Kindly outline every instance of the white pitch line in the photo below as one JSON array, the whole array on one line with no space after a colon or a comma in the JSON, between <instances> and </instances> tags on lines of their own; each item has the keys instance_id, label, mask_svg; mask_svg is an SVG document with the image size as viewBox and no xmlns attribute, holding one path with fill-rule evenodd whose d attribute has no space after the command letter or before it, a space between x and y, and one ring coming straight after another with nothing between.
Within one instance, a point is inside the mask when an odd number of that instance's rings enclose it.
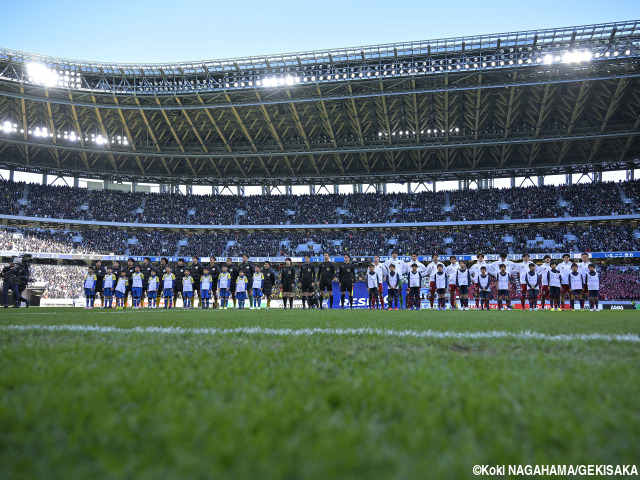
<instances>
[{"instance_id":1,"label":"white pitch line","mask_svg":"<svg viewBox=\"0 0 640 480\"><path fill-rule=\"evenodd\" d=\"M596 333L586 334L560 334L554 335L528 331L515 332L499 331L477 332L463 332L428 330L424 331L366 328L310 328L292 329L284 328L280 329L256 327L216 328L152 327L142 327L122 328L110 326L68 325L2 325L0 331L30 331L119 333L123 334L132 333L150 333L176 335L192 334L197 335L231 335L236 334L286 336L294 337L320 335L356 337L363 336L375 336L426 339L490 339L501 338L521 340L572 341L599 341L640 343L640 336L636 334L600 334Z\"/></svg>"}]
</instances>

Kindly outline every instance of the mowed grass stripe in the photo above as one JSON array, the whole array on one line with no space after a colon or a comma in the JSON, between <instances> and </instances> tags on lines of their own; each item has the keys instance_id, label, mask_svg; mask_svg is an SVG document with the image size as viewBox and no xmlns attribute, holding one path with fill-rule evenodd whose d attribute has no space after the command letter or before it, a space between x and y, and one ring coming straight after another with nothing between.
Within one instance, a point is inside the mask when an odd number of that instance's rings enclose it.
<instances>
[{"instance_id":1,"label":"mowed grass stripe","mask_svg":"<svg viewBox=\"0 0 640 480\"><path fill-rule=\"evenodd\" d=\"M636 334L615 334L611 335L595 333L581 334L565 334L553 335L529 331L514 332L500 331L472 332L441 331L429 330L422 331L373 328L301 328L297 329L281 328L248 327L226 328L199 328L139 326L128 328L123 328L111 326L85 325L8 325L0 326L0 330L26 331L67 332L86 332L128 334L132 333L176 335L257 335L280 336L310 336L314 335L351 337L372 336L426 339L494 339L536 340L549 341L595 341L640 343L640 336Z\"/></svg>"}]
</instances>

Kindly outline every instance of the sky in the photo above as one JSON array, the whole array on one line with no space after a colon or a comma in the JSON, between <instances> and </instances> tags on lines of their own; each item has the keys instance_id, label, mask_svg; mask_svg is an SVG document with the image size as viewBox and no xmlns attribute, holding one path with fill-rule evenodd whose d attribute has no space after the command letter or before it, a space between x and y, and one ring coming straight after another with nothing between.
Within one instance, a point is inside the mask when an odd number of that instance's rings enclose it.
<instances>
[{"instance_id":1,"label":"sky","mask_svg":"<svg viewBox=\"0 0 640 480\"><path fill-rule=\"evenodd\" d=\"M417 1L407 0L396 2L371 0L281 1L219 1L113 0L109 2L23 0L19 2L4 1L0 5L0 47L57 57L124 63L154 63L217 59L431 39L609 22L640 18L640 0L579 1L571 0L539 0L535 2L499 1Z\"/></svg>"}]
</instances>

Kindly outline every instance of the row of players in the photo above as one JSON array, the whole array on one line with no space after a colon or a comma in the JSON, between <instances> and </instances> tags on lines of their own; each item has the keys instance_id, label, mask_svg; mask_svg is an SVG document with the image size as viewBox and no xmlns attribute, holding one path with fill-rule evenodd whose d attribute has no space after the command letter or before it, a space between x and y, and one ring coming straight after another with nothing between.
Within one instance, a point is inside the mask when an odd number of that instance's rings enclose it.
<instances>
[{"instance_id":1,"label":"row of players","mask_svg":"<svg viewBox=\"0 0 640 480\"><path fill-rule=\"evenodd\" d=\"M577 299L583 309L588 296L592 309L596 308L599 288L599 276L586 253L582 253L582 261L578 264L571 262L571 256L565 253L562 262L553 262L548 254L540 267L530 260L529 254L523 254L521 263L508 260L506 254L500 254L500 260L490 264L485 262L483 254L479 254L477 263L470 268L451 255L448 267L439 261L439 254L434 254L430 263L425 265L417 260L417 254L413 254L410 261L402 261L395 251L390 259L382 264L376 255L366 274L366 282L369 289L370 308L384 308L383 283L388 283L390 308L404 308L402 294L403 276L407 276L408 286L406 308L419 308L420 287L425 279L429 282L429 307L434 308L435 296L438 292L439 308L444 308L445 295L448 288L452 309L456 304L456 295L460 296L461 308L468 308L469 292L476 288L476 308L487 308L494 278L497 284L499 308L511 308L511 300L508 286L513 275L517 274L521 285L521 303L524 310L527 297L531 308L535 309L540 293L543 309L548 298L555 309L565 308L565 296L571 299L571 309ZM116 261L113 267L103 267L98 261L85 277L86 308L93 308L96 293L101 293L104 308L110 308L115 295L117 308L123 308L130 292L134 308L139 308L146 293L151 308L159 306L161 297L165 297L165 308L171 308L181 293L185 308L191 308L195 294L200 298L202 308L209 308L213 299L213 307L227 308L230 296L234 307L244 308L244 302L249 298L249 308L259 308L264 295L269 308L277 275L268 261L263 263L264 269L251 263L247 255L243 255L243 262L236 266L229 257L221 267L212 258L209 265L203 266L194 255L192 265L187 267L181 259L173 270L163 258L159 267L154 267L147 257L140 266L129 258L127 269L122 269ZM279 272L285 308L293 308L293 290L296 283L300 286L303 307L310 306L317 287L321 296L329 301L329 309L333 306L333 282L339 282L342 309L347 295L353 309L353 285L356 280L356 269L347 253L345 263L336 268L325 252L323 262L316 267L310 263L310 257L306 256L297 273L288 257Z\"/></svg>"}]
</instances>

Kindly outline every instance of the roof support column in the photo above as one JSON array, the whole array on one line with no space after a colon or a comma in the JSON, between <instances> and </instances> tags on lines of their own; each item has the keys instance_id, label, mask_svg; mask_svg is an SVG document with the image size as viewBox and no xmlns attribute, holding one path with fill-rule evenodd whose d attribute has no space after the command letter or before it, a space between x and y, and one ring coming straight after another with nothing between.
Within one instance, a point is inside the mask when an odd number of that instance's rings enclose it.
<instances>
[{"instance_id":1,"label":"roof support column","mask_svg":"<svg viewBox=\"0 0 640 480\"><path fill-rule=\"evenodd\" d=\"M544 182L545 178L544 175L538 175L538 186L542 187L546 183Z\"/></svg>"},{"instance_id":2,"label":"roof support column","mask_svg":"<svg viewBox=\"0 0 640 480\"><path fill-rule=\"evenodd\" d=\"M511 188L515 188L516 184L516 180L515 175L513 176L511 176Z\"/></svg>"},{"instance_id":3,"label":"roof support column","mask_svg":"<svg viewBox=\"0 0 640 480\"><path fill-rule=\"evenodd\" d=\"M566 174L566 184L570 186L571 184L572 186L572 175L573 174L570 173Z\"/></svg>"},{"instance_id":4,"label":"roof support column","mask_svg":"<svg viewBox=\"0 0 640 480\"><path fill-rule=\"evenodd\" d=\"M13 181L14 179L14 170L9 170L9 181Z\"/></svg>"},{"instance_id":5,"label":"roof support column","mask_svg":"<svg viewBox=\"0 0 640 480\"><path fill-rule=\"evenodd\" d=\"M626 171L626 180L631 181L635 180L634 179L634 169L630 169Z\"/></svg>"}]
</instances>

